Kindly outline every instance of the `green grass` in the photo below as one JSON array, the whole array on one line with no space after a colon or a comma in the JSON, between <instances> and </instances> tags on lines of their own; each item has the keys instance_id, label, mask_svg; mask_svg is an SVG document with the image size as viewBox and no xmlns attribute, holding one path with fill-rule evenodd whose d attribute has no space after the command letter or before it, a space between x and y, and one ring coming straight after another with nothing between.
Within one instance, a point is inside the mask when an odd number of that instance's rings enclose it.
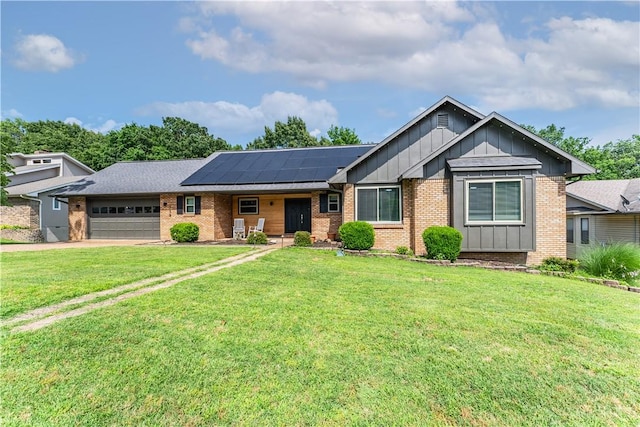
<instances>
[{"instance_id":1,"label":"green grass","mask_svg":"<svg viewBox=\"0 0 640 427\"><path fill-rule=\"evenodd\" d=\"M583 251L580 257L580 267L585 271L596 276L624 281L632 285L639 280L640 270L640 246L630 243L613 242L604 246L599 245L595 245Z\"/></svg>"},{"instance_id":2,"label":"green grass","mask_svg":"<svg viewBox=\"0 0 640 427\"><path fill-rule=\"evenodd\" d=\"M116 286L186 268L208 263L249 250L245 247L131 246L59 250L32 251L3 253L1 260L0 279L1 283L0 294L2 303L0 307L0 318L6 318L31 309L51 304L89 293L112 288Z\"/></svg>"},{"instance_id":3,"label":"green grass","mask_svg":"<svg viewBox=\"0 0 640 427\"><path fill-rule=\"evenodd\" d=\"M30 333L4 334L0 387L2 425L339 425L637 425L640 421L640 295L568 279L458 267L442 267L393 259L336 257L334 252L286 248L252 262L189 281Z\"/></svg>"},{"instance_id":4,"label":"green grass","mask_svg":"<svg viewBox=\"0 0 640 427\"><path fill-rule=\"evenodd\" d=\"M29 242L21 242L5 238L0 238L0 244L29 244Z\"/></svg>"}]
</instances>

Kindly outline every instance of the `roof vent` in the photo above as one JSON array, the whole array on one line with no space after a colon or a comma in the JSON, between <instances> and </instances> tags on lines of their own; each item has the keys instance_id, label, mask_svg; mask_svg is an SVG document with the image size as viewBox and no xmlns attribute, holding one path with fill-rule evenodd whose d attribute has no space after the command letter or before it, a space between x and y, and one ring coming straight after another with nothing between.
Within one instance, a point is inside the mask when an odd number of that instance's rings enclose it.
<instances>
[{"instance_id":1,"label":"roof vent","mask_svg":"<svg viewBox=\"0 0 640 427\"><path fill-rule=\"evenodd\" d=\"M448 113L438 113L437 116L437 127L441 127L446 128L449 126L449 117Z\"/></svg>"}]
</instances>

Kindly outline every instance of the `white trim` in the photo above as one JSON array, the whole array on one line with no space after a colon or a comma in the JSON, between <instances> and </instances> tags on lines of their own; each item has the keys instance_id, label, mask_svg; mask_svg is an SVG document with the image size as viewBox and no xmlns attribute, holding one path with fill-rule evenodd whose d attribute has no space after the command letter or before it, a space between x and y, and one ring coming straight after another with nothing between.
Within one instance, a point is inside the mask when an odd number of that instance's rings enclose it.
<instances>
[{"instance_id":1,"label":"white trim","mask_svg":"<svg viewBox=\"0 0 640 427\"><path fill-rule=\"evenodd\" d=\"M195 214L196 206L196 197L194 196L185 196L184 201L185 206L184 207L184 214ZM192 207L192 211L188 211L190 207ZM189 203L190 200L193 203Z\"/></svg>"},{"instance_id":2,"label":"white trim","mask_svg":"<svg viewBox=\"0 0 640 427\"><path fill-rule=\"evenodd\" d=\"M53 197L52 200L52 210L58 211L61 210L61 201L55 197Z\"/></svg>"},{"instance_id":3,"label":"white trim","mask_svg":"<svg viewBox=\"0 0 640 427\"><path fill-rule=\"evenodd\" d=\"M327 196L327 212L330 213L339 213L340 211L340 194L338 193L328 193ZM333 203L336 207L337 208L333 209L330 208ZM335 199L332 203L331 199L333 196Z\"/></svg>"},{"instance_id":4,"label":"white trim","mask_svg":"<svg viewBox=\"0 0 640 427\"><path fill-rule=\"evenodd\" d=\"M402 210L403 206L402 185L398 184L383 184L375 186L370 185L362 186L355 186L355 211L354 216L356 221L364 221L368 222L372 224L402 224L403 214ZM376 207L376 218L379 218L379 195L380 189L386 189L389 188L396 188L400 191L398 192L399 216L399 221L369 221L363 220L358 218L358 194L359 190L363 189L373 189L377 190Z\"/></svg>"},{"instance_id":5,"label":"white trim","mask_svg":"<svg viewBox=\"0 0 640 427\"><path fill-rule=\"evenodd\" d=\"M503 224L508 225L525 225L524 210L524 178L510 178L504 179L492 177L487 179L464 179L464 205L464 215L465 225L499 225ZM520 182L520 205L519 209L520 213L520 218L516 220L495 220L495 184L498 182ZM475 221L469 219L469 185L475 183L492 183L492 214L494 219L490 220L485 220Z\"/></svg>"}]
</instances>

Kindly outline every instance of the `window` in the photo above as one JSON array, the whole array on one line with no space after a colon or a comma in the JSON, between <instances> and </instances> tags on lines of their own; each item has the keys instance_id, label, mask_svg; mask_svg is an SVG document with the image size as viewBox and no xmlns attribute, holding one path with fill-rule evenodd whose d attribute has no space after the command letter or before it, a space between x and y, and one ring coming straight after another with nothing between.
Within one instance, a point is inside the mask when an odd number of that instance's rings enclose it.
<instances>
[{"instance_id":1,"label":"window","mask_svg":"<svg viewBox=\"0 0 640 427\"><path fill-rule=\"evenodd\" d=\"M52 209L55 210L60 210L61 208L61 204L60 200L54 197L53 200L53 204Z\"/></svg>"},{"instance_id":2,"label":"window","mask_svg":"<svg viewBox=\"0 0 640 427\"><path fill-rule=\"evenodd\" d=\"M566 221L566 242L569 243L574 243L574 218L567 218Z\"/></svg>"},{"instance_id":3,"label":"window","mask_svg":"<svg viewBox=\"0 0 640 427\"><path fill-rule=\"evenodd\" d=\"M195 196L186 196L185 199L185 213L190 214L195 214Z\"/></svg>"},{"instance_id":4,"label":"window","mask_svg":"<svg viewBox=\"0 0 640 427\"><path fill-rule=\"evenodd\" d=\"M327 211L330 212L339 212L340 210L340 202L339 194L335 193L332 193L327 195L328 199L328 207Z\"/></svg>"},{"instance_id":5,"label":"window","mask_svg":"<svg viewBox=\"0 0 640 427\"><path fill-rule=\"evenodd\" d=\"M239 198L239 205L238 210L239 214L259 214L258 205L258 198Z\"/></svg>"},{"instance_id":6,"label":"window","mask_svg":"<svg viewBox=\"0 0 640 427\"><path fill-rule=\"evenodd\" d=\"M495 222L523 222L522 209L522 180L516 180L490 181L467 181L467 199L466 214L467 222L471 223L476 222L480 223Z\"/></svg>"},{"instance_id":7,"label":"window","mask_svg":"<svg viewBox=\"0 0 640 427\"><path fill-rule=\"evenodd\" d=\"M581 223L580 229L581 233L581 244L589 244L589 219L587 218L581 218L580 224Z\"/></svg>"},{"instance_id":8,"label":"window","mask_svg":"<svg viewBox=\"0 0 640 427\"><path fill-rule=\"evenodd\" d=\"M357 188L356 205L356 219L361 221L376 222L401 222L400 186L386 186L384 187L367 187Z\"/></svg>"},{"instance_id":9,"label":"window","mask_svg":"<svg viewBox=\"0 0 640 427\"><path fill-rule=\"evenodd\" d=\"M177 196L176 203L176 213L180 215L185 213L198 215L201 214L201 196Z\"/></svg>"}]
</instances>

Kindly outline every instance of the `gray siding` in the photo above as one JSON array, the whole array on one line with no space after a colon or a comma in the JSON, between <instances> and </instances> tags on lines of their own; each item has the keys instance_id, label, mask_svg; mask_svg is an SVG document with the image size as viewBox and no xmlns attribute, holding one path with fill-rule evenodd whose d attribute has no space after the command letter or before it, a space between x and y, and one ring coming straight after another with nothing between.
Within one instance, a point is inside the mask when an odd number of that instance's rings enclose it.
<instances>
[{"instance_id":1,"label":"gray siding","mask_svg":"<svg viewBox=\"0 0 640 427\"><path fill-rule=\"evenodd\" d=\"M10 181L11 186L32 182L57 177L59 171L56 167L43 170L30 172L25 174L15 175L9 174L8 177Z\"/></svg>"},{"instance_id":2,"label":"gray siding","mask_svg":"<svg viewBox=\"0 0 640 427\"><path fill-rule=\"evenodd\" d=\"M447 104L425 117L421 120L378 150L365 161L361 163L348 172L347 179L349 183L367 184L397 182L399 175L424 159L434 151L460 134L477 122L476 118L471 116L467 113ZM448 127L437 127L437 113L448 113Z\"/></svg>"},{"instance_id":3,"label":"gray siding","mask_svg":"<svg viewBox=\"0 0 640 427\"><path fill-rule=\"evenodd\" d=\"M584 250L595 244L606 244L612 242L625 242L634 243L640 245L640 215L632 214L598 214L594 215L576 215L568 216L575 218L574 229L574 244L567 243L567 258L578 258ZM589 244L581 244L580 235L580 218L589 218Z\"/></svg>"},{"instance_id":4,"label":"gray siding","mask_svg":"<svg viewBox=\"0 0 640 427\"><path fill-rule=\"evenodd\" d=\"M533 141L519 133L496 122L492 121L469 135L425 165L423 169L423 177L428 178L444 178L446 171L446 160L456 158L467 157L509 155L521 157L532 157L537 159L543 164L538 173L549 176L560 176L565 174L571 165L551 156Z\"/></svg>"},{"instance_id":5,"label":"gray siding","mask_svg":"<svg viewBox=\"0 0 640 427\"><path fill-rule=\"evenodd\" d=\"M69 237L68 204L61 202L59 210L53 210L53 198L48 196L58 190L53 190L39 195L40 200L42 200L41 212L42 232L46 242L67 241ZM66 203L67 199L60 199Z\"/></svg>"},{"instance_id":6,"label":"gray siding","mask_svg":"<svg viewBox=\"0 0 640 427\"><path fill-rule=\"evenodd\" d=\"M472 173L458 173L453 175L452 198L452 210L453 226L463 234L462 250L473 252L519 252L535 250L535 229L536 225L535 210L535 175L530 171L494 171L496 172ZM504 225L500 224L482 225L465 225L465 180L480 178L523 178L523 205L524 225Z\"/></svg>"}]
</instances>

